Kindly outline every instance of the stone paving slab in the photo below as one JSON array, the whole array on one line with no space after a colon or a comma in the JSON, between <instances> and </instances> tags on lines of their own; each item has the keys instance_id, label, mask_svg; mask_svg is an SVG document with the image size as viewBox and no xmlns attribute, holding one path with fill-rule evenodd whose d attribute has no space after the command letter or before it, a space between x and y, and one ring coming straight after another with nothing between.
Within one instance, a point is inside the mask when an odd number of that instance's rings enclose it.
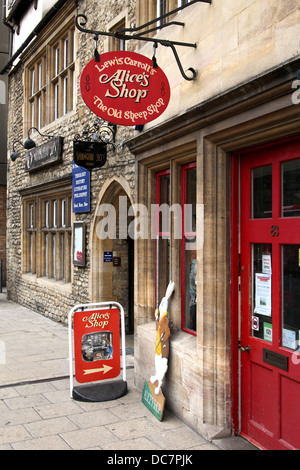
<instances>
[{"instance_id":1,"label":"stone paving slab","mask_svg":"<svg viewBox=\"0 0 300 470\"><path fill-rule=\"evenodd\" d=\"M66 327L14 303L7 301L4 294L0 294L0 345L5 348L0 349L0 450L130 450L134 451L143 450L157 451L174 450L209 450L230 449L230 442L234 443L234 448L238 448L240 440L224 440L221 446L207 441L166 410L163 421L159 422L144 405L141 400L142 392L134 387L133 355L126 356L128 394L116 400L97 403L78 402L71 399L69 390L68 331ZM242 448L246 450L243 440Z\"/></svg>"}]
</instances>

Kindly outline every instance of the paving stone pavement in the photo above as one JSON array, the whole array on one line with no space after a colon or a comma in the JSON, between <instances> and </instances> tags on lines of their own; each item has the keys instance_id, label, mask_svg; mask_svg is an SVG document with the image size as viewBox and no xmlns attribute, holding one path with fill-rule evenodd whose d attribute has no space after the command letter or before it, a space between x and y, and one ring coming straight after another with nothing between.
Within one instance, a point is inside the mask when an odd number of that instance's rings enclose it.
<instances>
[{"instance_id":1,"label":"paving stone pavement","mask_svg":"<svg viewBox=\"0 0 300 470\"><path fill-rule=\"evenodd\" d=\"M114 451L134 451L143 450L154 451L175 450L179 451L210 450L244 450L255 449L241 438L232 438L209 442L166 410L163 422L159 422L141 402L142 393L133 386L133 354L126 355L126 367L128 392L124 397L107 402L91 403L74 401L70 397L68 346L68 328L42 316L26 308L7 300L5 293L0 293L0 450L83 450L88 449ZM126 337L126 347L133 352L133 337Z\"/></svg>"}]
</instances>

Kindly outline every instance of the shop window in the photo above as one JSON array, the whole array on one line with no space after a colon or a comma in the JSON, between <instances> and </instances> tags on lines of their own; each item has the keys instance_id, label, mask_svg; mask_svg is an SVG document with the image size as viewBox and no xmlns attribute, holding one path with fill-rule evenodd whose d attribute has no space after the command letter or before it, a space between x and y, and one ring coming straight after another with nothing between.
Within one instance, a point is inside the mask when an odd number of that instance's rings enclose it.
<instances>
[{"instance_id":1,"label":"shop window","mask_svg":"<svg viewBox=\"0 0 300 470\"><path fill-rule=\"evenodd\" d=\"M196 164L191 164L183 167L182 176L182 209L183 207L182 228L181 257L181 273L182 313L181 324L182 330L195 334L196 330L196 319L197 295L196 291L197 281L197 262L196 239Z\"/></svg>"},{"instance_id":2,"label":"shop window","mask_svg":"<svg viewBox=\"0 0 300 470\"><path fill-rule=\"evenodd\" d=\"M33 60L27 63L25 75L26 111L25 117L27 126L25 128L35 127L39 129L59 118L65 115L74 109L75 101L75 35L74 19L67 28L66 25L62 31L51 38L46 46L34 56Z\"/></svg>"},{"instance_id":3,"label":"shop window","mask_svg":"<svg viewBox=\"0 0 300 470\"><path fill-rule=\"evenodd\" d=\"M178 194L174 195L181 204L172 204L170 190L171 184L170 171L167 170L157 173L156 178L156 297L156 305L158 306L160 301L165 294L170 278L171 254L171 245L173 242L176 247L180 240L181 285L181 329L191 334L196 334L197 286L197 262L196 239L196 164L192 163L182 167L181 174L181 189L178 187ZM173 215L173 229L174 239L170 237L171 231L170 227L172 213ZM172 261L177 262L177 254L176 258ZM181 217L178 217L179 210Z\"/></svg>"},{"instance_id":4,"label":"shop window","mask_svg":"<svg viewBox=\"0 0 300 470\"><path fill-rule=\"evenodd\" d=\"M161 210L156 211L156 305L158 306L159 303L164 296L170 280L170 225L169 212L168 208L170 207L170 170L157 173L156 182L156 203Z\"/></svg>"},{"instance_id":5,"label":"shop window","mask_svg":"<svg viewBox=\"0 0 300 470\"><path fill-rule=\"evenodd\" d=\"M52 195L42 196L37 195L34 199L24 200L23 207L25 228L24 226L23 261L24 272L34 274L38 277L45 277L67 283L71 282L71 236L72 232L71 225L71 192L65 193L56 193Z\"/></svg>"}]
</instances>

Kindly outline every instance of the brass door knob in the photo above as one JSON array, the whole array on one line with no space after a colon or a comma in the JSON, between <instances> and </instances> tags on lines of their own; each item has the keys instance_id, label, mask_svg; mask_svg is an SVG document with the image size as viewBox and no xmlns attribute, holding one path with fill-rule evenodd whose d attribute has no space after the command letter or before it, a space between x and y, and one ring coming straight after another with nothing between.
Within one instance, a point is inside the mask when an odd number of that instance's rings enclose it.
<instances>
[{"instance_id":1,"label":"brass door knob","mask_svg":"<svg viewBox=\"0 0 300 470\"><path fill-rule=\"evenodd\" d=\"M241 352L247 352L249 354L251 350L251 349L250 345L248 345L245 347L244 345L240 347Z\"/></svg>"}]
</instances>

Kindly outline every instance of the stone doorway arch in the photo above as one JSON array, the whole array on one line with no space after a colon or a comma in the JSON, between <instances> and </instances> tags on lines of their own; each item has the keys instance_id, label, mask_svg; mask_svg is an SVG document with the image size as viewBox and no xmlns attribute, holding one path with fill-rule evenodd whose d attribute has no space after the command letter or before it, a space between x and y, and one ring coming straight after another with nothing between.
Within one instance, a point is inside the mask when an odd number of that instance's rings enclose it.
<instances>
[{"instance_id":1,"label":"stone doorway arch","mask_svg":"<svg viewBox=\"0 0 300 470\"><path fill-rule=\"evenodd\" d=\"M128 235L128 227L132 220L130 217L127 217L129 207L133 204L132 200L130 196L131 192L128 182L122 177L115 177L106 180L99 193L97 206L91 228L90 249L91 268L89 281L91 302L117 301L123 306L125 313L125 319L126 333L132 333L134 329L134 308L133 301L134 277L133 273L134 265L134 244ZM110 257L108 253L113 256L113 261L108 261ZM120 210L123 215L120 217ZM123 225L126 220L126 226Z\"/></svg>"}]
</instances>

